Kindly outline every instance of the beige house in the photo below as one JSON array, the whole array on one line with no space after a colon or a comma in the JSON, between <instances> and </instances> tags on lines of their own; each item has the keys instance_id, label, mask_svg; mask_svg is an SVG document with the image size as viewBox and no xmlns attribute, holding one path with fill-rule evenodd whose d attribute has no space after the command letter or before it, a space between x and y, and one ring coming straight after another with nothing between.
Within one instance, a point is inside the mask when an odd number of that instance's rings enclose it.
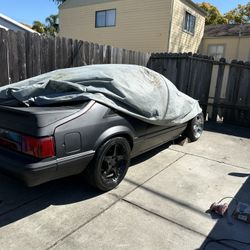
<instances>
[{"instance_id":1,"label":"beige house","mask_svg":"<svg viewBox=\"0 0 250 250\"><path fill-rule=\"evenodd\" d=\"M212 56L217 60L223 57L229 62L234 59L246 61L250 61L250 24L245 24L241 25L237 24L228 24L226 25L210 25L205 27L205 32L203 40L201 45L200 52L207 55Z\"/></svg>"},{"instance_id":2,"label":"beige house","mask_svg":"<svg viewBox=\"0 0 250 250\"><path fill-rule=\"evenodd\" d=\"M145 52L197 52L203 36L206 13L190 0L68 0L60 6L59 16L60 24L60 36L84 40L102 44L108 44L116 47Z\"/></svg>"}]
</instances>

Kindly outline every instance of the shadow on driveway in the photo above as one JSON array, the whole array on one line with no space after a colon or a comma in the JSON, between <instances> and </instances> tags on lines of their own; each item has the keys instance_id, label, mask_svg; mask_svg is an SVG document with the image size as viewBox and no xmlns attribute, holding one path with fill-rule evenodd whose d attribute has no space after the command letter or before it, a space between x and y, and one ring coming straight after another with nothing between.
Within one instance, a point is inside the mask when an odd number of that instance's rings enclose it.
<instances>
[{"instance_id":1,"label":"shadow on driveway","mask_svg":"<svg viewBox=\"0 0 250 250\"><path fill-rule=\"evenodd\" d=\"M231 135L233 136L246 138L250 139L250 129L246 127L241 127L229 124L212 122L213 121L209 121L205 123L205 130L217 133Z\"/></svg>"},{"instance_id":2,"label":"shadow on driveway","mask_svg":"<svg viewBox=\"0 0 250 250\"><path fill-rule=\"evenodd\" d=\"M250 250L250 224L244 223L246 222L239 221L235 219L231 216L237 205L237 201L245 203L250 204L250 178L248 177L234 198L237 200L226 200L222 203L226 202L230 202L228 212L229 210L228 216L218 219L218 216L214 216L211 213L211 218L217 219L218 221L210 232L206 239L200 248L200 249L205 250L212 250L218 247L223 245L228 247L225 249ZM245 172L241 172L237 173L235 172L233 173L229 173L230 176L235 176L235 178L242 178L250 175L250 173ZM243 244L239 242L246 242L249 244Z\"/></svg>"},{"instance_id":3,"label":"shadow on driveway","mask_svg":"<svg viewBox=\"0 0 250 250\"><path fill-rule=\"evenodd\" d=\"M77 176L74 176L46 183L39 186L30 188L26 187L21 183L1 174L0 176L0 227L1 227L22 219L47 208L52 205L57 206L75 203L94 198L103 194L103 193L93 188L84 181L81 175ZM172 145L168 143L131 160L131 167L132 167L153 157L157 154Z\"/></svg>"}]
</instances>

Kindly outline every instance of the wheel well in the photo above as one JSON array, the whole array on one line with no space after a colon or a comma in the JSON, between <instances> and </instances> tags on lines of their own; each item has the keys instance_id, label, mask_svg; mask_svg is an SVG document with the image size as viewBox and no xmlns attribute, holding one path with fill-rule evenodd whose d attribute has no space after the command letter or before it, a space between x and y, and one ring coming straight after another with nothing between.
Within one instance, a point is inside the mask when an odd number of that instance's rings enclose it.
<instances>
[{"instance_id":1,"label":"wheel well","mask_svg":"<svg viewBox=\"0 0 250 250\"><path fill-rule=\"evenodd\" d=\"M133 140L131 136L127 134L119 134L114 137L120 136L118 137L124 137L126 140L127 138L127 140L129 143L131 150L133 149Z\"/></svg>"},{"instance_id":2,"label":"wheel well","mask_svg":"<svg viewBox=\"0 0 250 250\"><path fill-rule=\"evenodd\" d=\"M101 144L102 144L109 140L113 138L120 137L122 137L126 139L129 143L131 150L133 149L133 141L132 137L128 134L124 133L119 133L114 135L113 135L105 139Z\"/></svg>"}]
</instances>

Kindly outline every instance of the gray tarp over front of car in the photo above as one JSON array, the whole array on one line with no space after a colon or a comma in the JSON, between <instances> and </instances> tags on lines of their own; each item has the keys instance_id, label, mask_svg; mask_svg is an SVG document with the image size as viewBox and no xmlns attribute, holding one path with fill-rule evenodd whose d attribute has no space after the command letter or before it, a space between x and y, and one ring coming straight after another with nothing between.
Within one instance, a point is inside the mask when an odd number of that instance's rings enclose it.
<instances>
[{"instance_id":1,"label":"gray tarp over front of car","mask_svg":"<svg viewBox=\"0 0 250 250\"><path fill-rule=\"evenodd\" d=\"M146 122L158 125L171 125L180 124L189 121L202 111L197 101L179 91L170 81L160 74L142 66L128 65L95 65L64 69L57 70L6 86L0 88L0 105L15 106L22 103L27 106L45 106L60 103L65 103L92 99L98 102Z\"/></svg>"}]
</instances>

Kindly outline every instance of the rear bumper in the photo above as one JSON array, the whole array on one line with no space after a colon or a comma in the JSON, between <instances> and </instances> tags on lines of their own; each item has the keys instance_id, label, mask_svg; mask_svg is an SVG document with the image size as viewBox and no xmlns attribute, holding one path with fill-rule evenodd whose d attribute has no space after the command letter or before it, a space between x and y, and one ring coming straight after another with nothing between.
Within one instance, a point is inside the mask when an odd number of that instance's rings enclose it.
<instances>
[{"instance_id":1,"label":"rear bumper","mask_svg":"<svg viewBox=\"0 0 250 250\"><path fill-rule=\"evenodd\" d=\"M58 159L48 159L40 161L31 157L15 152L5 149L0 147L0 171L3 173L21 180L28 186L34 186L56 179L64 177L81 173L88 165L92 159L94 155L94 151L85 152L80 154L73 155Z\"/></svg>"}]
</instances>

